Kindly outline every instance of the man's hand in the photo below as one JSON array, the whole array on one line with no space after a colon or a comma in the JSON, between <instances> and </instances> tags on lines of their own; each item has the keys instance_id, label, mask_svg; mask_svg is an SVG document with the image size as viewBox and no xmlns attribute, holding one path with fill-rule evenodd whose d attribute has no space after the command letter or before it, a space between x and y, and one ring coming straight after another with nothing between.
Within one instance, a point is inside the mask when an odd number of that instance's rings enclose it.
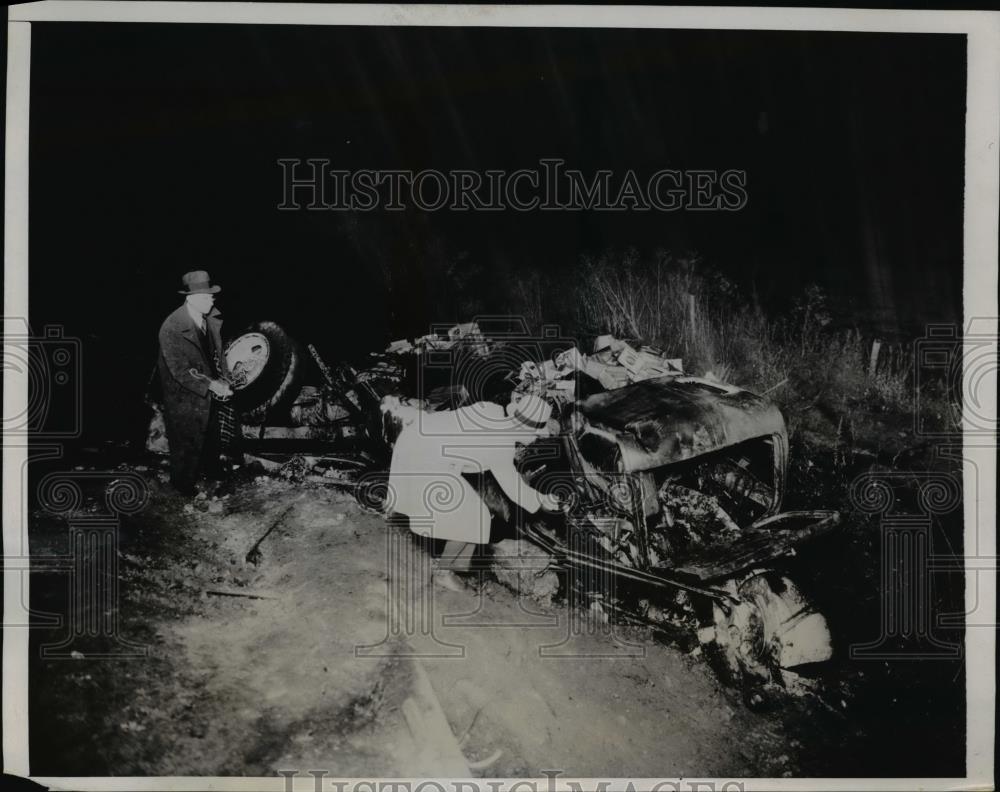
<instances>
[{"instance_id":1,"label":"man's hand","mask_svg":"<svg viewBox=\"0 0 1000 792\"><path fill-rule=\"evenodd\" d=\"M209 382L208 387L212 394L219 400L223 401L229 399L233 394L233 389L229 383L220 379L214 379Z\"/></svg>"},{"instance_id":2,"label":"man's hand","mask_svg":"<svg viewBox=\"0 0 1000 792\"><path fill-rule=\"evenodd\" d=\"M542 510L551 513L556 513L562 511L563 503L557 496L546 493L539 493L539 500Z\"/></svg>"}]
</instances>

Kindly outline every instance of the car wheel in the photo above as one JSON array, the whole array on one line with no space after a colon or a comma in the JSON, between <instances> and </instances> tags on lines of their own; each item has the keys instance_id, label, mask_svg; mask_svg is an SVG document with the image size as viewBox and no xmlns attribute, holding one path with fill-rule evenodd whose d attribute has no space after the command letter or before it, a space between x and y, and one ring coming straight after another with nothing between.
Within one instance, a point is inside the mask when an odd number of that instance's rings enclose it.
<instances>
[{"instance_id":1,"label":"car wheel","mask_svg":"<svg viewBox=\"0 0 1000 792\"><path fill-rule=\"evenodd\" d=\"M280 406L288 406L298 393L302 371L302 360L297 343L276 322L262 321L256 323L227 344L225 355L234 391L234 403L241 412L257 414L262 417Z\"/></svg>"}]
</instances>

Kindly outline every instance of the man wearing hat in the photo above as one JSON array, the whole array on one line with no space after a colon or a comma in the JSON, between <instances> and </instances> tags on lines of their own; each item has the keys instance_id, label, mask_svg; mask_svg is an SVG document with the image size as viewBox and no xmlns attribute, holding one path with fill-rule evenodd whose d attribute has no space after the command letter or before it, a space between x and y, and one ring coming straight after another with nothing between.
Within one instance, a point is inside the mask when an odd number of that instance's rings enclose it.
<instances>
[{"instance_id":1,"label":"man wearing hat","mask_svg":"<svg viewBox=\"0 0 1000 792\"><path fill-rule=\"evenodd\" d=\"M489 543L492 516L487 506L463 475L491 472L506 496L529 513L535 513L541 508L551 512L559 507L554 499L535 490L522 479L513 462L517 445L527 445L552 433L552 406L538 395L526 394L506 407L490 402L480 402L451 411L417 412L403 428L394 446L389 479L389 507L394 513L408 516L410 530L419 535L446 542L434 576L435 582L453 590L462 586L452 573L468 571L475 546Z\"/></svg>"},{"instance_id":2,"label":"man wearing hat","mask_svg":"<svg viewBox=\"0 0 1000 792\"><path fill-rule=\"evenodd\" d=\"M176 489L185 494L194 494L196 481L201 474L215 475L218 471L221 448L218 402L231 398L233 391L226 378L228 374L221 338L222 318L214 304L215 296L222 288L211 284L208 272L198 270L186 273L182 278L184 303L169 315L160 327L158 368L163 391L164 415L170 452L171 480Z\"/></svg>"}]
</instances>

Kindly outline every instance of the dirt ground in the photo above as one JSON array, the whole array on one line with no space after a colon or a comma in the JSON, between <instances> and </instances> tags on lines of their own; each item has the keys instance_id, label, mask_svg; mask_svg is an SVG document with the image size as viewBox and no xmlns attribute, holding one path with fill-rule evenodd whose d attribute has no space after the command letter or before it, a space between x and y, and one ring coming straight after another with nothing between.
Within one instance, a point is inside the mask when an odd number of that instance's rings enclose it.
<instances>
[{"instance_id":1,"label":"dirt ground","mask_svg":"<svg viewBox=\"0 0 1000 792\"><path fill-rule=\"evenodd\" d=\"M33 630L30 738L33 775L273 775L282 770L326 769L331 776L538 776L556 770L570 777L865 775L864 750L886 762L884 736L872 741L876 729L909 711L856 696L790 699L760 712L747 708L738 691L721 684L701 655L658 642L641 629L609 626L594 615L559 602L541 605L487 578L480 591L452 592L428 585L429 556L407 532L360 505L350 493L313 483L294 483L241 470L229 495L192 501L174 496L156 465L137 468L150 487L149 504L119 527L113 575L119 582L116 637L76 636L70 657L41 659L40 649L65 635L65 625ZM32 555L65 554L72 514L56 517L39 508L32 514ZM32 605L41 612L66 613L69 593L65 574L40 568L32 577ZM140 647L145 657L99 657L124 646L122 638ZM93 513L101 495L94 484L79 511ZM841 751L858 751L856 764L845 766ZM933 717L941 714L931 695L925 709Z\"/></svg>"},{"instance_id":2,"label":"dirt ground","mask_svg":"<svg viewBox=\"0 0 1000 792\"><path fill-rule=\"evenodd\" d=\"M272 775L281 769L327 769L335 776L441 775L442 767L422 766L421 746L407 726L402 704L412 691L414 654L427 672L453 734L473 772L493 776L537 775L555 768L571 776L781 775L796 768L790 736L776 719L750 713L732 692L722 688L701 660L577 614L571 621L564 605L543 607L490 580L479 594L426 586L428 555L403 531L363 508L347 493L261 477L244 481L224 500L183 501L150 474L152 497L146 509L123 525L119 554L122 635L147 647L148 658L89 659L85 641L75 658L38 661L33 710L42 713L57 700L62 704L33 745L33 775L113 772L122 775ZM54 522L36 533L33 552L56 551L66 529ZM271 526L256 564L245 562L247 552Z\"/></svg>"}]
</instances>

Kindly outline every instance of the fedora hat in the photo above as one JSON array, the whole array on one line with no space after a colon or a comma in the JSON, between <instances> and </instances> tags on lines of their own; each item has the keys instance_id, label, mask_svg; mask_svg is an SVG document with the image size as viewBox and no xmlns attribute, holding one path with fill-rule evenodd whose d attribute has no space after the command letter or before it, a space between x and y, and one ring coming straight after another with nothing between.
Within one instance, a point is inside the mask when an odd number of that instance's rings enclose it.
<instances>
[{"instance_id":1,"label":"fedora hat","mask_svg":"<svg viewBox=\"0 0 1000 792\"><path fill-rule=\"evenodd\" d=\"M185 295L209 293L214 294L221 291L221 286L215 285L211 285L209 275L206 271L199 270L186 273L182 277L182 283L185 288L177 293Z\"/></svg>"},{"instance_id":2,"label":"fedora hat","mask_svg":"<svg viewBox=\"0 0 1000 792\"><path fill-rule=\"evenodd\" d=\"M552 414L552 405L542 397L534 394L526 394L513 405L512 417L521 424L534 430L541 430L545 427Z\"/></svg>"}]
</instances>

